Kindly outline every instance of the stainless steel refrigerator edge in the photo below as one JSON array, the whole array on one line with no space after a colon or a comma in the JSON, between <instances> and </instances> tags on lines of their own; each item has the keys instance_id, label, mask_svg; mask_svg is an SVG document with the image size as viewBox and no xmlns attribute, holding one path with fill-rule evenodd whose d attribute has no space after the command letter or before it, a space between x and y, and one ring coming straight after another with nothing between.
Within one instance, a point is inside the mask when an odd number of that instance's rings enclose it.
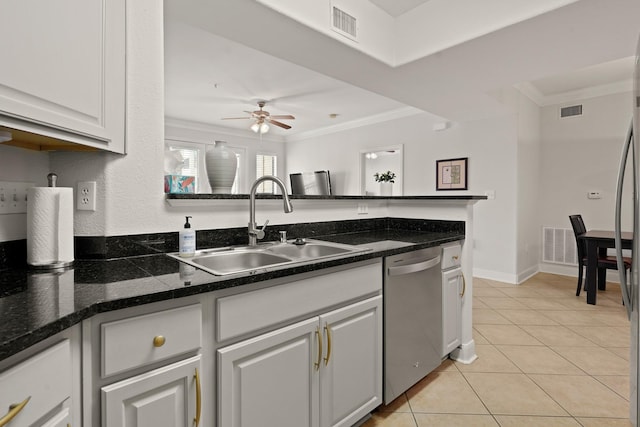
<instances>
[{"instance_id":1,"label":"stainless steel refrigerator edge","mask_svg":"<svg viewBox=\"0 0 640 427\"><path fill-rule=\"evenodd\" d=\"M634 426L640 426L640 414L638 410L640 405L638 391L640 369L639 364L640 323L639 308L640 304L639 269L640 240L637 235L640 228L640 202L638 192L640 185L637 167L640 163L640 144L638 136L634 136L634 130L640 129L640 39L636 51L633 84L633 118L622 153L619 171L615 218L616 238L616 249L618 260L618 271L620 275L623 298L631 323L630 332L630 420ZM632 154L633 182L633 241L632 252L633 256L631 274L628 278L621 259L622 254L620 237L621 227L622 188L627 157L630 149Z\"/></svg>"},{"instance_id":2,"label":"stainless steel refrigerator edge","mask_svg":"<svg viewBox=\"0 0 640 427\"><path fill-rule=\"evenodd\" d=\"M640 422L638 410L639 405L638 398L638 375L640 371L638 364L639 360L640 324L639 310L640 302L640 293L638 288L639 278L639 267L640 241L637 234L640 229L640 207L637 188L640 188L640 183L637 181L640 176L636 168L640 163L639 154L640 156L639 138L632 135L633 140L634 188L634 230L632 271L631 280L632 287L631 316L631 376L631 388L630 401L632 421L636 426L640 426ZM640 129L640 41L636 52L634 77L633 102L633 129Z\"/></svg>"},{"instance_id":3,"label":"stainless steel refrigerator edge","mask_svg":"<svg viewBox=\"0 0 640 427\"><path fill-rule=\"evenodd\" d=\"M434 247L387 257L384 261L384 334L385 338L384 351L384 403L388 404L437 367L442 361L442 279L440 247Z\"/></svg>"}]
</instances>

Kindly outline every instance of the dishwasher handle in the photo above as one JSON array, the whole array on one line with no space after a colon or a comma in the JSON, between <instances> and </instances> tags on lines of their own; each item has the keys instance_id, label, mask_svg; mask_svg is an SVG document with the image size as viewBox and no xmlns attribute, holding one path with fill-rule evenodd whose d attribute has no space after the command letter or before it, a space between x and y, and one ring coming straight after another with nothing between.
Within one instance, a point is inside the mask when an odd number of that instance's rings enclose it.
<instances>
[{"instance_id":1,"label":"dishwasher handle","mask_svg":"<svg viewBox=\"0 0 640 427\"><path fill-rule=\"evenodd\" d=\"M387 271L389 276L393 276L409 274L427 270L436 266L440 264L441 258L438 256L428 260L406 265L394 267L388 267Z\"/></svg>"}]
</instances>

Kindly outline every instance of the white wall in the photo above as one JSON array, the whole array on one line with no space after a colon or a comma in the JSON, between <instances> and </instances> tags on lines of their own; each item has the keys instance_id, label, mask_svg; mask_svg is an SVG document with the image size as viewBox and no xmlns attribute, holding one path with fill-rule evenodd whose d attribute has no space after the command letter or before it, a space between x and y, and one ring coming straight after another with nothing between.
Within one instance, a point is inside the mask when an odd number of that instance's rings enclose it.
<instances>
[{"instance_id":1,"label":"white wall","mask_svg":"<svg viewBox=\"0 0 640 427\"><path fill-rule=\"evenodd\" d=\"M530 100L518 92L517 97L518 124L517 185L517 263L516 270L518 274L517 283L521 282L537 272L541 253L541 226L538 212L540 204L541 149L541 135L540 108Z\"/></svg>"},{"instance_id":2,"label":"white wall","mask_svg":"<svg viewBox=\"0 0 640 427\"><path fill-rule=\"evenodd\" d=\"M632 97L630 92L587 99L570 104L583 103L583 115L559 120L559 105L552 105L543 108L541 117L543 142L542 149L542 165L543 171L541 183L541 218L543 225L557 227L571 228L567 215L581 213L588 228L611 229L614 224L614 207L616 182L621 150L632 115L631 105ZM587 191L596 190L601 192L602 198L598 200L587 199ZM627 215L625 228L631 230L631 215Z\"/></svg>"},{"instance_id":3,"label":"white wall","mask_svg":"<svg viewBox=\"0 0 640 427\"><path fill-rule=\"evenodd\" d=\"M440 132L432 131L432 117L426 114L418 114L413 116L295 142L286 143L288 173L293 171L330 169L336 194L359 194L359 154L361 150L391 145L403 144L404 156L404 195L462 194L484 194L485 190L492 189L497 194L495 199L477 203L474 208L474 268L483 275L514 282L517 276L516 267L516 172L517 129L513 117L507 116L498 118L453 124L450 129ZM469 156L469 191L435 191L435 160ZM394 215L402 216L401 208L393 208Z\"/></svg>"},{"instance_id":4,"label":"white wall","mask_svg":"<svg viewBox=\"0 0 640 427\"><path fill-rule=\"evenodd\" d=\"M517 224L515 237L516 241L516 269L517 275L515 282L520 283L538 271L540 259L541 236L539 214L539 189L541 172L540 168L541 146L541 130L540 107L514 88L504 88L491 93L494 97L510 108L514 115L517 123L517 149L515 161L517 166L515 199Z\"/></svg>"},{"instance_id":5,"label":"white wall","mask_svg":"<svg viewBox=\"0 0 640 427\"><path fill-rule=\"evenodd\" d=\"M47 186L47 173L54 172L60 174L60 171L50 170L49 165L49 157L48 153L28 150L0 144L0 181L21 182L32 182L38 186ZM0 216L0 242L5 241L26 239L26 214L5 214Z\"/></svg>"},{"instance_id":6,"label":"white wall","mask_svg":"<svg viewBox=\"0 0 640 427\"><path fill-rule=\"evenodd\" d=\"M567 105L552 105L542 108L541 120L543 141L541 163L540 208L539 212L541 225L562 228L571 228L568 218L570 214L581 214L588 229L614 229L614 209L616 181L621 151L631 119L632 111L632 94L628 92L586 99L573 102L569 105L583 104L583 116L559 119L559 108ZM632 231L632 219L631 208L632 192L630 186L625 186L623 210L623 230ZM560 270L554 265L542 265L544 271L568 271L571 275L576 268ZM600 191L602 198L594 200L586 198L589 191ZM626 182L631 183L630 176Z\"/></svg>"}]
</instances>

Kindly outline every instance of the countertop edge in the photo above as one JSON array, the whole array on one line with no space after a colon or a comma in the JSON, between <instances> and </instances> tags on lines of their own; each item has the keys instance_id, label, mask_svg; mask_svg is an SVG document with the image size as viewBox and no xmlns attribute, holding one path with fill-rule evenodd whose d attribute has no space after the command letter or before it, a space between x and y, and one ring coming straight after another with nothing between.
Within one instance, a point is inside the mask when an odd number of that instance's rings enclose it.
<instances>
[{"instance_id":1,"label":"countertop edge","mask_svg":"<svg viewBox=\"0 0 640 427\"><path fill-rule=\"evenodd\" d=\"M21 335L0 343L0 361L10 357L48 338L100 313L149 304L157 302L211 292L301 274L388 256L457 241L464 240L464 234L453 234L448 236L426 242L416 243L407 242L407 246L361 253L352 256L274 270L263 273L245 275L182 288L162 290L143 295L139 295L106 301L98 301L71 313L61 318L28 331Z\"/></svg>"}]
</instances>

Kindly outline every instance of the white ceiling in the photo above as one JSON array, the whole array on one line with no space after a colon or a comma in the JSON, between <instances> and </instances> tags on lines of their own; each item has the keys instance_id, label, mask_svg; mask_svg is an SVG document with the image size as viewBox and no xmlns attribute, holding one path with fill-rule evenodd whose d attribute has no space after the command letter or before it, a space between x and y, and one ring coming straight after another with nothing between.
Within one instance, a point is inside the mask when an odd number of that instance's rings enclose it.
<instances>
[{"instance_id":1,"label":"white ceiling","mask_svg":"<svg viewBox=\"0 0 640 427\"><path fill-rule=\"evenodd\" d=\"M390 67L262 6L251 0L237 0L212 6L205 0L165 0L165 109L167 118L192 121L244 131L251 124L250 120L222 121L222 117L237 117L256 109L258 99L267 101L266 109L272 114L293 114L297 119L286 122L294 128L287 130L272 127L269 136L294 140L322 132L388 119L423 111L430 112L434 121L465 119L499 113L501 108L487 93L501 87L516 85L540 105L574 96L584 96L593 87L616 92L630 85L638 26L628 15L640 16L640 8L636 0L619 0L616 7L603 5L597 0L583 0L518 24L503 24L504 28L402 66ZM393 16L404 14L429 0L369 0Z\"/></svg>"},{"instance_id":2,"label":"white ceiling","mask_svg":"<svg viewBox=\"0 0 640 427\"><path fill-rule=\"evenodd\" d=\"M430 0L368 0L372 3L378 6L388 14L393 17L397 17L429 1Z\"/></svg>"},{"instance_id":3,"label":"white ceiling","mask_svg":"<svg viewBox=\"0 0 640 427\"><path fill-rule=\"evenodd\" d=\"M194 27L179 22L165 21L165 115L169 118L245 130L252 124L251 120L221 120L226 117L250 117L244 111L258 110L257 101L266 100L265 109L273 115L288 114L295 116L295 120L280 120L293 128L287 131L272 126L270 133L278 135L290 135L306 133L352 123L356 124L363 120L386 120L405 114L414 114L418 111L403 104L299 66Z\"/></svg>"}]
</instances>

